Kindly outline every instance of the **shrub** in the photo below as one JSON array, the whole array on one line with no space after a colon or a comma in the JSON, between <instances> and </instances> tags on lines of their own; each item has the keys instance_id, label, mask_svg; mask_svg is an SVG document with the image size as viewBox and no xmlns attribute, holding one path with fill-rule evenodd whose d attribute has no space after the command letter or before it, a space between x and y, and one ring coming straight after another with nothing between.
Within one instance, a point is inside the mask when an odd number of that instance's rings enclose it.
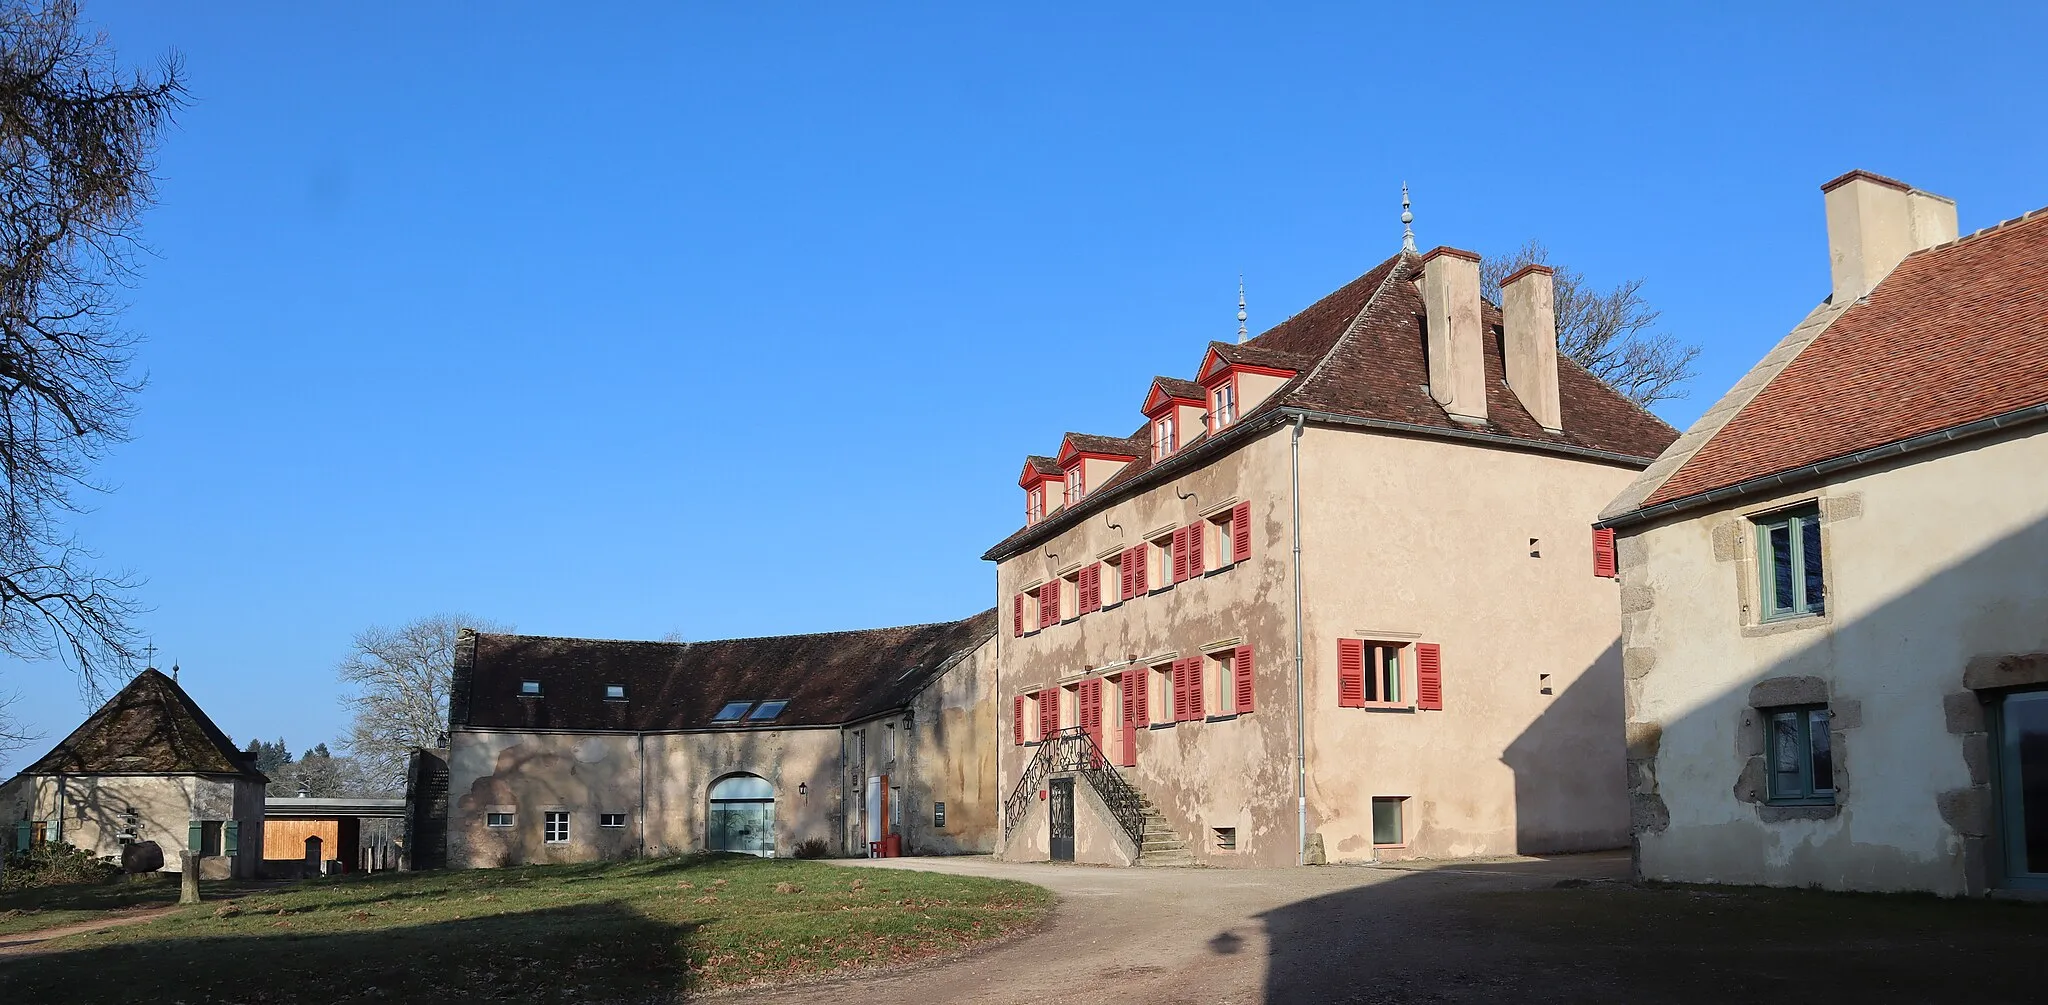
<instances>
[{"instance_id":1,"label":"shrub","mask_svg":"<svg viewBox=\"0 0 2048 1005\"><path fill-rule=\"evenodd\" d=\"M61 842L46 842L7 856L4 876L0 876L0 888L9 890L107 882L119 873L119 867L86 851Z\"/></svg>"},{"instance_id":2,"label":"shrub","mask_svg":"<svg viewBox=\"0 0 2048 1005\"><path fill-rule=\"evenodd\" d=\"M821 838L814 837L803 840L796 845L793 856L798 859L818 859L826 857L830 851L827 841Z\"/></svg>"}]
</instances>

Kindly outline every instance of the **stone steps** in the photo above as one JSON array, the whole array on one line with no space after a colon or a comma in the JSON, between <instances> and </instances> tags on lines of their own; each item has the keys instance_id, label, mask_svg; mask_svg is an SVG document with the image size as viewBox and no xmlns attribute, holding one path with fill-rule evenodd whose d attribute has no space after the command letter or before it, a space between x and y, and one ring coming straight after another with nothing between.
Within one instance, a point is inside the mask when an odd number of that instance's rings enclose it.
<instances>
[{"instance_id":1,"label":"stone steps","mask_svg":"<svg viewBox=\"0 0 2048 1005\"><path fill-rule=\"evenodd\" d=\"M1196 865L1195 856L1182 839L1173 830L1165 817L1141 794L1143 801L1143 839L1140 844L1137 865L1145 867L1183 867Z\"/></svg>"}]
</instances>

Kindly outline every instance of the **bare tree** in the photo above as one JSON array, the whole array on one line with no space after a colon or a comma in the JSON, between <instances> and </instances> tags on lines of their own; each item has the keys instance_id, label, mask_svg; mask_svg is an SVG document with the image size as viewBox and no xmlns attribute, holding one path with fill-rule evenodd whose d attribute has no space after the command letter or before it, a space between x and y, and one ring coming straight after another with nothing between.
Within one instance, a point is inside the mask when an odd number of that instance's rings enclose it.
<instances>
[{"instance_id":1,"label":"bare tree","mask_svg":"<svg viewBox=\"0 0 2048 1005\"><path fill-rule=\"evenodd\" d=\"M40 734L29 732L12 714L11 707L21 698L18 693L0 694L0 758L40 738Z\"/></svg>"},{"instance_id":2,"label":"bare tree","mask_svg":"<svg viewBox=\"0 0 2048 1005\"><path fill-rule=\"evenodd\" d=\"M94 571L89 554L61 527L61 516L81 510L76 494L103 490L88 477L108 446L123 440L141 379L130 374L133 337L119 325L120 289L133 279L138 219L154 200L153 155L173 113L184 104L185 88L176 56L166 58L154 76L119 71L107 37L82 34L73 0L0 0L0 481L0 651L23 659L60 659L77 671L84 696L97 699L103 675L130 671L134 657L132 579Z\"/></svg>"},{"instance_id":3,"label":"bare tree","mask_svg":"<svg viewBox=\"0 0 2048 1005\"><path fill-rule=\"evenodd\" d=\"M1564 267L1554 267L1554 297L1559 352L1643 406L1686 396L1683 386L1695 376L1694 366L1701 348L1654 328L1661 315L1641 298L1642 279L1630 279L1607 291L1594 289L1580 272ZM1502 281L1529 263L1550 265L1548 248L1533 239L1508 256L1487 258L1482 265L1482 287L1484 294L1498 304Z\"/></svg>"},{"instance_id":4,"label":"bare tree","mask_svg":"<svg viewBox=\"0 0 2048 1005\"><path fill-rule=\"evenodd\" d=\"M402 787L412 749L438 746L447 731L447 706L452 684L454 648L461 627L497 630L492 626L462 615L442 614L421 618L395 629L374 627L356 634L349 655L336 667L340 679L356 688L354 724L340 745L361 762L364 772L381 785Z\"/></svg>"}]
</instances>

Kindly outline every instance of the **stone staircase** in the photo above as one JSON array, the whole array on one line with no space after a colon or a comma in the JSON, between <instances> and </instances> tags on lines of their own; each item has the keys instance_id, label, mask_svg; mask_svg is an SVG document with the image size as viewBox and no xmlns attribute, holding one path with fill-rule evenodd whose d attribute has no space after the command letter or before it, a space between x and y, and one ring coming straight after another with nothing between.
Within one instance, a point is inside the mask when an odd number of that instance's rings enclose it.
<instances>
[{"instance_id":1,"label":"stone staircase","mask_svg":"<svg viewBox=\"0 0 2048 1005\"><path fill-rule=\"evenodd\" d=\"M1185 867L1197 864L1193 854L1150 800L1141 796L1144 817L1143 838L1136 865L1143 867Z\"/></svg>"}]
</instances>

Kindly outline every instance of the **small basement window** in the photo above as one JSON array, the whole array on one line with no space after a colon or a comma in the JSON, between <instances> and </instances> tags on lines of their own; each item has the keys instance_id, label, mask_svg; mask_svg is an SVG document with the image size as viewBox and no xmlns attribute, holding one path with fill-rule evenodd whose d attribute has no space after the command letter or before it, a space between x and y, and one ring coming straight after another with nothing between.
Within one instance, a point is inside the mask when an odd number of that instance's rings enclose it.
<instances>
[{"instance_id":1,"label":"small basement window","mask_svg":"<svg viewBox=\"0 0 2048 1005\"><path fill-rule=\"evenodd\" d=\"M520 696L539 696L542 694L541 683L536 680L522 680L519 690Z\"/></svg>"},{"instance_id":2,"label":"small basement window","mask_svg":"<svg viewBox=\"0 0 2048 1005\"><path fill-rule=\"evenodd\" d=\"M605 686L604 693L605 700L610 701L622 701L626 700L626 690L624 685L613 684Z\"/></svg>"},{"instance_id":3,"label":"small basement window","mask_svg":"<svg viewBox=\"0 0 2048 1005\"><path fill-rule=\"evenodd\" d=\"M746 719L755 722L773 720L781 714L789 702L788 700L772 700L761 702Z\"/></svg>"},{"instance_id":4,"label":"small basement window","mask_svg":"<svg viewBox=\"0 0 2048 1005\"><path fill-rule=\"evenodd\" d=\"M752 706L752 701L727 702L714 717L712 721L716 723L733 722L741 720Z\"/></svg>"},{"instance_id":5,"label":"small basement window","mask_svg":"<svg viewBox=\"0 0 2048 1005\"><path fill-rule=\"evenodd\" d=\"M1405 844L1403 813L1406 797L1373 797L1371 803L1374 847L1398 847Z\"/></svg>"},{"instance_id":6,"label":"small basement window","mask_svg":"<svg viewBox=\"0 0 2048 1005\"><path fill-rule=\"evenodd\" d=\"M601 813L599 824L601 828L624 828L626 821L626 813Z\"/></svg>"},{"instance_id":7,"label":"small basement window","mask_svg":"<svg viewBox=\"0 0 2048 1005\"><path fill-rule=\"evenodd\" d=\"M511 828L514 824L514 814L507 812L491 812L486 815L487 828Z\"/></svg>"},{"instance_id":8,"label":"small basement window","mask_svg":"<svg viewBox=\"0 0 2048 1005\"><path fill-rule=\"evenodd\" d=\"M1218 827L1212 829L1216 849L1222 851L1231 851L1236 849L1237 845L1236 827Z\"/></svg>"}]
</instances>

